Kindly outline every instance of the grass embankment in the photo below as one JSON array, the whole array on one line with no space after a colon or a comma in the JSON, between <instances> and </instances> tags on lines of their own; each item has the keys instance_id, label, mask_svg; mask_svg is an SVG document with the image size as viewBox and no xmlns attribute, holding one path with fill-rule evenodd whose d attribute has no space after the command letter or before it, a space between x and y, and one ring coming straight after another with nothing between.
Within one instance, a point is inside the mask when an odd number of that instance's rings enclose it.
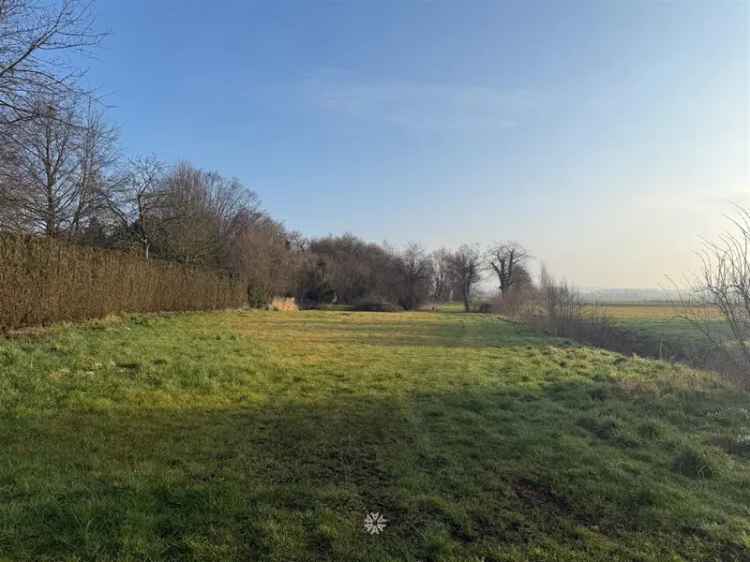
<instances>
[{"instance_id":1,"label":"grass embankment","mask_svg":"<svg viewBox=\"0 0 750 562\"><path fill-rule=\"evenodd\" d=\"M0 560L275 560L279 561L554 560L746 560L750 539L750 445L750 397L706 374L532 335L491 316L429 313L380 314L327 312L229 312L139 317L72 327L0 342ZM363 532L363 518L370 511L382 512L389 521L383 534L372 536Z\"/></svg>"}]
</instances>

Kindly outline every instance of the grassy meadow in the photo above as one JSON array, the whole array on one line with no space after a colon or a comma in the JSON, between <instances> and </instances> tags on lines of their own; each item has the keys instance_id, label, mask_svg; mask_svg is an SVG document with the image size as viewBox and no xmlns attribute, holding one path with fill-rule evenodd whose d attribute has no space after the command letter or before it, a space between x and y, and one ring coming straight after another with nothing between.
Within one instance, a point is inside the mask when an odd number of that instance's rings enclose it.
<instances>
[{"instance_id":1,"label":"grassy meadow","mask_svg":"<svg viewBox=\"0 0 750 562\"><path fill-rule=\"evenodd\" d=\"M675 354L683 356L699 355L708 345L705 337L691 322L687 317L711 323L712 333L728 336L729 332L718 310L695 307L687 308L667 303L655 303L653 304L623 304L598 306L596 310L605 314L617 324L638 335L646 342L655 345L663 344L665 355Z\"/></svg>"},{"instance_id":2,"label":"grassy meadow","mask_svg":"<svg viewBox=\"0 0 750 562\"><path fill-rule=\"evenodd\" d=\"M493 316L472 313L228 312L132 316L21 334L0 341L0 561L474 561L750 561L750 397L712 375L667 363L623 356L533 334ZM382 512L388 523L381 535L366 534L362 523L369 512Z\"/></svg>"}]
</instances>

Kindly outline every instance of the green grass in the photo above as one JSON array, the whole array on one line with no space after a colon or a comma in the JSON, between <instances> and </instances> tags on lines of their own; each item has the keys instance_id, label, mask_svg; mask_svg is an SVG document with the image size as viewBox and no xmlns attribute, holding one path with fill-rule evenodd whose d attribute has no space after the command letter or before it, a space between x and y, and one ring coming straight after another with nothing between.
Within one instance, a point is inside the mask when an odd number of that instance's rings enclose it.
<instances>
[{"instance_id":1,"label":"green grass","mask_svg":"<svg viewBox=\"0 0 750 562\"><path fill-rule=\"evenodd\" d=\"M651 349L663 345L666 355L676 354L689 356L694 355L700 356L702 350L707 350L711 347L703 333L686 318L686 313L695 320L699 319L707 321L712 325L711 330L714 337L730 338L729 329L717 310L707 310L696 307L687 309L670 304L630 304L626 305L603 305L599 309L609 316L615 323L640 336L644 343L644 348Z\"/></svg>"},{"instance_id":2,"label":"green grass","mask_svg":"<svg viewBox=\"0 0 750 562\"><path fill-rule=\"evenodd\" d=\"M750 433L750 397L707 374L532 335L489 315L441 313L247 312L132 317L52 330L0 342L0 560L95 560L454 561L747 560L750 538L750 447L741 437ZM381 536L365 534L362 521L369 511L381 511L390 522Z\"/></svg>"},{"instance_id":3,"label":"green grass","mask_svg":"<svg viewBox=\"0 0 750 562\"><path fill-rule=\"evenodd\" d=\"M449 313L463 313L465 309L463 302L450 302L448 303L441 303L438 308L440 312Z\"/></svg>"}]
</instances>

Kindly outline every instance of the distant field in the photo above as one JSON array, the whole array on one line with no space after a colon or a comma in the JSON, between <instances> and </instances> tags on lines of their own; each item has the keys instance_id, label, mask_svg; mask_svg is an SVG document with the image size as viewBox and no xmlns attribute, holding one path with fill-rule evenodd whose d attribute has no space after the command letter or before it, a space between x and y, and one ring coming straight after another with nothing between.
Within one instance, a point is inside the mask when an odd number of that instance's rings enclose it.
<instances>
[{"instance_id":1,"label":"distant field","mask_svg":"<svg viewBox=\"0 0 750 562\"><path fill-rule=\"evenodd\" d=\"M699 314L719 319L720 315L718 309L713 309L701 307L683 307L668 303L655 303L651 304L605 304L598 307L616 318L624 319L647 320L672 320L681 316Z\"/></svg>"},{"instance_id":2,"label":"distant field","mask_svg":"<svg viewBox=\"0 0 750 562\"><path fill-rule=\"evenodd\" d=\"M667 303L651 303L649 304L604 304L599 307L615 317L627 319L627 318L644 319L671 319L677 316L684 315L686 308ZM686 311L691 311L704 310L697 307L691 307Z\"/></svg>"},{"instance_id":3,"label":"distant field","mask_svg":"<svg viewBox=\"0 0 750 562\"><path fill-rule=\"evenodd\" d=\"M699 351L707 345L705 338L686 317L686 315L702 318L711 322L716 333L721 333L726 331L723 321L717 309L679 307L672 304L621 304L619 305L603 305L595 309L605 313L618 324L640 334L645 338L663 343L675 350L683 350L688 353Z\"/></svg>"},{"instance_id":4,"label":"distant field","mask_svg":"<svg viewBox=\"0 0 750 562\"><path fill-rule=\"evenodd\" d=\"M131 317L56 328L0 342L0 561L254 561L431 562L745 561L750 548L750 397L712 375L535 335L493 316L446 313L257 312L252 311ZM367 534L362 524L370 511L387 518L382 535Z\"/></svg>"}]
</instances>

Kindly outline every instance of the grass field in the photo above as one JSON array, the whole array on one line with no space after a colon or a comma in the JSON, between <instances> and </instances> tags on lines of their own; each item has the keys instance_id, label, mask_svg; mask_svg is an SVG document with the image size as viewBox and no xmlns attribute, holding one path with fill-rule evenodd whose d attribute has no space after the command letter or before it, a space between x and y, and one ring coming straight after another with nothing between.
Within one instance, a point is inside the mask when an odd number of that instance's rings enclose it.
<instances>
[{"instance_id":1,"label":"grass field","mask_svg":"<svg viewBox=\"0 0 750 562\"><path fill-rule=\"evenodd\" d=\"M532 335L492 316L439 313L243 312L119 318L0 341L0 560L146 561L151 560L422 561L726 561L750 559L750 397L708 374ZM377 510L389 521L381 535L364 533L364 516Z\"/></svg>"},{"instance_id":2,"label":"grass field","mask_svg":"<svg viewBox=\"0 0 750 562\"><path fill-rule=\"evenodd\" d=\"M642 336L645 340L664 344L665 348L677 353L687 355L699 354L708 345L705 337L685 316L708 321L713 325L712 330L715 334L729 336L728 331L718 311L698 308L687 309L669 304L627 304L625 305L602 305L596 309L605 313L619 325Z\"/></svg>"}]
</instances>

